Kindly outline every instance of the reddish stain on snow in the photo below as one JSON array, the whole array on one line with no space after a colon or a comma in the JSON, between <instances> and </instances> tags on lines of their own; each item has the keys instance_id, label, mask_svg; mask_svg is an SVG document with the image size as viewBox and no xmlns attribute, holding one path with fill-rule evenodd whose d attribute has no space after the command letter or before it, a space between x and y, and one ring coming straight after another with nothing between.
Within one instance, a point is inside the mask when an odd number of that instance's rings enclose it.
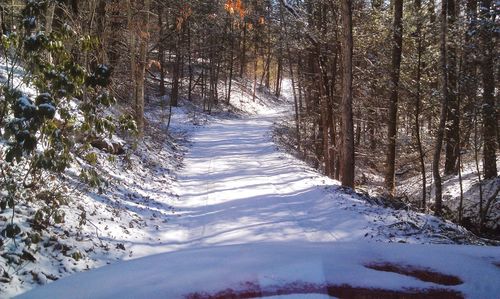
<instances>
[{"instance_id":1,"label":"reddish stain on snow","mask_svg":"<svg viewBox=\"0 0 500 299\"><path fill-rule=\"evenodd\" d=\"M452 286L462 284L463 282L459 277L451 275L439 273L430 269L413 267L408 266L404 266L388 263L382 263L378 264L369 264L364 266L377 271L391 272L413 277L422 281L434 283L447 286Z\"/></svg>"},{"instance_id":2,"label":"reddish stain on snow","mask_svg":"<svg viewBox=\"0 0 500 299\"><path fill-rule=\"evenodd\" d=\"M363 288L355 287L348 285L339 285L317 284L299 282L295 282L279 286L273 286L266 289L262 289L255 283L244 283L248 287L237 290L229 288L214 293L200 292L192 293L185 296L186 299L232 299L255 298L264 298L279 295L319 294L332 296L340 298L357 298L364 299L373 298L406 299L459 299L464 298L462 294L456 291L447 289L407 289L403 291Z\"/></svg>"}]
</instances>

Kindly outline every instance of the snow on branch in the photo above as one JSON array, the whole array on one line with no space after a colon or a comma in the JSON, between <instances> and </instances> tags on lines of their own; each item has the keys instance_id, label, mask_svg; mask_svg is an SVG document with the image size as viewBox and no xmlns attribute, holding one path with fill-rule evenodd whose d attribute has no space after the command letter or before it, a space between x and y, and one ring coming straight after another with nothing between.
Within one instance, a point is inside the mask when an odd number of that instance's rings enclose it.
<instances>
[{"instance_id":1,"label":"snow on branch","mask_svg":"<svg viewBox=\"0 0 500 299\"><path fill-rule=\"evenodd\" d=\"M290 14L296 18L296 20L303 24L305 28L307 28L307 23L301 16L294 7L287 2L287 0L279 0L282 4ZM313 33L306 29L305 34L314 46L317 46L319 43L317 39L314 35Z\"/></svg>"}]
</instances>

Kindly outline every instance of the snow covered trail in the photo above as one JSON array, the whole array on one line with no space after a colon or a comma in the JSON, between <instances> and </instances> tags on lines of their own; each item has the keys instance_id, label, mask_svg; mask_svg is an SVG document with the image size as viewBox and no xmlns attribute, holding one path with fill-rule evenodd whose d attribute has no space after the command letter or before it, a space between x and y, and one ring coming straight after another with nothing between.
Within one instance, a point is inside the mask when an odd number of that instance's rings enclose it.
<instances>
[{"instance_id":1,"label":"snow covered trail","mask_svg":"<svg viewBox=\"0 0 500 299\"><path fill-rule=\"evenodd\" d=\"M213 298L236 298L254 294L254 297L288 294L293 298L326 298L330 295L350 298L365 295L396 298L397 292L414 295L429 291L434 292L430 298L462 298L500 298L500 248L454 245L386 244L390 242L421 243L443 242L438 230L427 229L444 224L438 218L406 211L397 211L370 204L356 196L343 192L338 183L321 175L294 157L277 150L271 136L273 122L284 115L276 112L251 117L218 119L197 130L192 138L192 146L185 158L183 168L178 175L177 198L173 203L177 216L150 232L149 241L125 242L133 257L146 257L77 274L24 294L20 298ZM405 225L419 226L413 230L401 230ZM306 292L317 296L306 297Z\"/></svg>"},{"instance_id":2,"label":"snow covered trail","mask_svg":"<svg viewBox=\"0 0 500 299\"><path fill-rule=\"evenodd\" d=\"M270 110L255 116L226 118L216 118L207 125L196 129L191 139L192 144L184 160L184 166L178 175L178 185L174 191L180 196L173 203L177 216L151 233L149 242L124 242L135 258L170 251L218 245L245 244L261 242L290 241L331 242L349 242L363 240L412 243L454 243L439 235L433 228L443 223L434 217L407 211L397 211L370 204L363 200L341 190L338 182L325 177L296 158L277 149L271 137L274 122L285 116L281 111ZM405 226L410 227L412 231L401 232Z\"/></svg>"},{"instance_id":3,"label":"snow covered trail","mask_svg":"<svg viewBox=\"0 0 500 299\"><path fill-rule=\"evenodd\" d=\"M53 299L74 298L159 298L178 299L185 298L272 298L276 294L280 298L331 298L330 296L345 298L500 298L500 269L495 264L500 258L497 248L454 245L418 245L350 242L334 243L281 242L225 246L186 250L151 256L123 263L119 263L92 271L77 274L21 295L19 298Z\"/></svg>"},{"instance_id":4,"label":"snow covered trail","mask_svg":"<svg viewBox=\"0 0 500 299\"><path fill-rule=\"evenodd\" d=\"M267 241L352 241L361 239L368 233L373 231L372 221L385 209L377 209L340 192L331 192L339 186L337 182L324 177L292 156L279 152L271 139L271 131L273 123L282 114L276 113L242 118L220 119L196 131L192 139L192 146L184 161L184 167L178 177L179 185L177 186L178 200L173 203L178 216L160 229L153 239L161 242L149 244L128 244L136 257L173 250L203 246L237 244Z\"/></svg>"},{"instance_id":5,"label":"snow covered trail","mask_svg":"<svg viewBox=\"0 0 500 299\"><path fill-rule=\"evenodd\" d=\"M190 232L189 239L198 245L240 243L259 241L273 241L294 239L311 240L315 238L314 234L318 232L324 241L332 240L333 236L326 227L318 227L311 218L325 217L318 215L307 215L312 205L310 200L324 197L322 185L326 183L320 176L294 159L276 151L275 146L270 139L270 128L277 115L266 115L242 119L221 120L198 133L193 140L194 144L191 151L185 161L186 167L179 177L180 208L183 212L182 217L186 222ZM309 224L305 226L301 218L308 218Z\"/></svg>"}]
</instances>

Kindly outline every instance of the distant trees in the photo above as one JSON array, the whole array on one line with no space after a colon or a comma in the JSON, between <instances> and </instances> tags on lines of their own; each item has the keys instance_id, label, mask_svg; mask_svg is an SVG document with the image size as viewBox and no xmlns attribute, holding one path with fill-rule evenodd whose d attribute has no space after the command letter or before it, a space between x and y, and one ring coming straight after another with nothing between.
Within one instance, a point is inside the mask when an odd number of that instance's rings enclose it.
<instances>
[{"instance_id":1,"label":"distant trees","mask_svg":"<svg viewBox=\"0 0 500 299\"><path fill-rule=\"evenodd\" d=\"M323 0L314 1L228 0L207 1L167 0L17 1L0 1L3 57L8 62L41 72L37 65L56 70L64 62L73 62L85 77L100 69L98 65L109 64L112 71L107 100L115 98L126 115L132 115L141 137L147 130L144 114L150 97L161 96L162 108L180 105L183 99L200 102L208 113L216 105L232 104L234 84L238 84L256 99L258 89L280 96L284 86L283 79L290 78L294 103L294 118L297 150L302 157L330 177L340 180L344 186L354 187L367 179L367 173L354 169L369 169L384 179L381 185L390 196L398 197L398 179L417 165L422 178L422 199L419 205L424 210L428 208L431 188L435 193L433 210L441 214L441 172L446 176L458 173L463 160L472 159L477 151L485 179L495 178L499 173L496 166L499 135L498 128L498 49L495 8L491 0L442 1L438 7L434 0L395 1ZM71 95L89 104L91 97L102 95L107 88L83 86L82 92ZM0 123L4 134L13 111L12 104L5 100L0 103ZM44 39L40 55L26 55L28 47L39 47L19 38L33 35ZM38 5L35 23L23 16L29 5ZM102 118L91 116L92 109L83 105L99 128L113 126ZM12 86L12 75L5 81ZM37 88L44 90L41 79ZM13 59L12 52L23 59Z\"/></svg>"},{"instance_id":2,"label":"distant trees","mask_svg":"<svg viewBox=\"0 0 500 299\"><path fill-rule=\"evenodd\" d=\"M419 205L424 210L429 208L429 194L434 190L435 198L432 207L437 214L442 214L442 172L446 176L458 174L463 161L473 161L475 147L482 155L484 176L490 179L497 177L498 123L498 97L495 92L498 63L498 44L494 29L495 16L490 2L472 0L465 3L447 0L437 7L434 0L405 2L397 0L385 3L381 1L352 1L353 35L354 45L352 63L353 76L352 93L353 123L345 127L343 112L349 109L349 101L345 101L345 84L349 77L349 57L345 56L346 5L345 1L280 1L289 13L285 19L289 49L286 56L289 61L288 74L293 76L293 89L296 101L295 120L299 153L330 177L342 180L344 164L355 160L343 155L350 149L344 148L352 126L356 166L360 168L352 185L361 184L366 178L363 169L370 168L384 176L386 192L396 197L400 195L397 189L398 178L416 165L422 179L422 199ZM471 138L474 126L478 127L478 135L475 141ZM432 171L432 186L429 186L427 172ZM343 184L351 187L350 181Z\"/></svg>"}]
</instances>

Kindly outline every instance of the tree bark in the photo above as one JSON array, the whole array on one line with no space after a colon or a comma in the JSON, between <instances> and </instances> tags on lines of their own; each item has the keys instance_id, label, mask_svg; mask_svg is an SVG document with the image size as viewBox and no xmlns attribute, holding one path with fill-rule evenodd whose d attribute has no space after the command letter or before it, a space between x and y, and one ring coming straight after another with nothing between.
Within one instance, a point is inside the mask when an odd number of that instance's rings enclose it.
<instances>
[{"instance_id":1,"label":"tree bark","mask_svg":"<svg viewBox=\"0 0 500 299\"><path fill-rule=\"evenodd\" d=\"M455 39L449 39L447 42L447 52L448 90L448 107L447 111L446 142L445 174L447 175L458 174L457 162L459 151L458 137L459 129L459 108L457 94L457 45ZM455 0L447 0L448 18L448 32L455 35L457 11Z\"/></svg>"},{"instance_id":2,"label":"tree bark","mask_svg":"<svg viewBox=\"0 0 500 299\"><path fill-rule=\"evenodd\" d=\"M106 11L107 1L103 0L99 0L96 11L97 17L97 24L96 33L99 38L100 46L99 54L102 62L107 64L109 59L107 53L106 49L108 48L108 42L106 33L107 33L106 27L107 23L106 16Z\"/></svg>"},{"instance_id":3,"label":"tree bark","mask_svg":"<svg viewBox=\"0 0 500 299\"><path fill-rule=\"evenodd\" d=\"M477 70L479 62L477 59L476 38L472 33L476 31L477 25L477 0L467 0L466 14L467 20L467 28L464 37L464 44L462 52L462 68L460 76L459 85L460 86L459 95L463 104L462 112L461 131L462 133L460 137L461 141L461 147L470 147L470 139L473 129L473 114L477 99L478 81Z\"/></svg>"},{"instance_id":4,"label":"tree bark","mask_svg":"<svg viewBox=\"0 0 500 299\"><path fill-rule=\"evenodd\" d=\"M396 147L398 116L398 102L399 88L400 70L402 51L402 38L403 28L402 24L403 0L394 0L394 6L393 41L392 58L391 81L391 91L389 107L388 132L387 165L385 181L386 188L390 196L394 196L395 190L395 169Z\"/></svg>"},{"instance_id":5,"label":"tree bark","mask_svg":"<svg viewBox=\"0 0 500 299\"><path fill-rule=\"evenodd\" d=\"M353 116L352 105L353 101L352 86L353 75L352 70L353 43L352 24L352 0L341 0L341 7L342 31L343 82L342 80L342 156L341 167L341 181L343 186L354 188L354 176L355 166Z\"/></svg>"},{"instance_id":6,"label":"tree bark","mask_svg":"<svg viewBox=\"0 0 500 299\"><path fill-rule=\"evenodd\" d=\"M174 108L178 106L179 94L179 81L180 75L181 61L181 49L180 51L181 43L181 35L179 31L176 35L175 54L175 59L173 69L172 80L171 99L170 97L171 104Z\"/></svg>"},{"instance_id":7,"label":"tree bark","mask_svg":"<svg viewBox=\"0 0 500 299\"><path fill-rule=\"evenodd\" d=\"M128 0L127 11L127 25L129 33L129 41L130 63L130 74L132 99L134 102L135 119L139 135L141 135L143 131L144 123L143 115L141 114L137 105L138 97L136 79L137 81L137 64L136 66L137 58L137 47L136 38L137 34L135 26L134 11L136 9L136 5L135 0Z\"/></svg>"},{"instance_id":8,"label":"tree bark","mask_svg":"<svg viewBox=\"0 0 500 299\"><path fill-rule=\"evenodd\" d=\"M441 64L441 74L442 88L440 114L440 120L435 143L433 162L433 173L435 188L435 214L439 217L442 213L442 181L440 173L440 161L443 142L447 118L448 98L448 82L447 59L447 1L442 1L441 22L440 50Z\"/></svg>"},{"instance_id":9,"label":"tree bark","mask_svg":"<svg viewBox=\"0 0 500 299\"><path fill-rule=\"evenodd\" d=\"M495 178L498 174L496 163L497 135L497 113L495 99L495 78L493 70L495 53L495 46L493 42L493 29L495 20L490 11L491 7L491 0L481 0L481 21L480 34L483 57L481 61L481 68L483 88L483 102L482 106L483 122L483 153L484 159L483 163L484 179L490 179Z\"/></svg>"},{"instance_id":10,"label":"tree bark","mask_svg":"<svg viewBox=\"0 0 500 299\"><path fill-rule=\"evenodd\" d=\"M233 26L234 25L230 24L230 48L229 67L229 79L227 96L226 100L227 104L229 104L231 99L231 93L233 76L234 68L234 31Z\"/></svg>"},{"instance_id":11,"label":"tree bark","mask_svg":"<svg viewBox=\"0 0 500 299\"><path fill-rule=\"evenodd\" d=\"M136 81L136 120L139 133L139 136L142 137L144 133L144 109L145 87L145 75L147 60L147 53L149 37L149 22L150 4L150 0L144 0L142 10L141 17L142 15L141 29L139 39L139 57L137 62Z\"/></svg>"},{"instance_id":12,"label":"tree bark","mask_svg":"<svg viewBox=\"0 0 500 299\"><path fill-rule=\"evenodd\" d=\"M240 70L239 77L242 78L245 73L246 67L246 52L247 44L246 46L247 32L247 25L244 21L243 24L243 29L242 46L240 60Z\"/></svg>"},{"instance_id":13,"label":"tree bark","mask_svg":"<svg viewBox=\"0 0 500 299\"><path fill-rule=\"evenodd\" d=\"M417 43L417 70L416 85L415 108L415 128L416 144L419 155L419 159L421 171L422 181L422 194L421 205L420 207L422 211L426 211L427 201L427 193L426 189L427 185L427 176L425 166L425 155L421 139L421 128L420 119L422 107L421 91L422 63L422 57L424 50L423 40L422 35L422 13L421 0L416 0L415 2L417 23L416 27Z\"/></svg>"},{"instance_id":14,"label":"tree bark","mask_svg":"<svg viewBox=\"0 0 500 299\"><path fill-rule=\"evenodd\" d=\"M160 41L158 45L158 56L160 67L160 76L159 89L159 93L161 97L164 97L166 93L165 84L165 48L164 43ZM163 22L163 4L159 2L158 13L158 20L159 32L160 38L163 38L164 33Z\"/></svg>"}]
</instances>

